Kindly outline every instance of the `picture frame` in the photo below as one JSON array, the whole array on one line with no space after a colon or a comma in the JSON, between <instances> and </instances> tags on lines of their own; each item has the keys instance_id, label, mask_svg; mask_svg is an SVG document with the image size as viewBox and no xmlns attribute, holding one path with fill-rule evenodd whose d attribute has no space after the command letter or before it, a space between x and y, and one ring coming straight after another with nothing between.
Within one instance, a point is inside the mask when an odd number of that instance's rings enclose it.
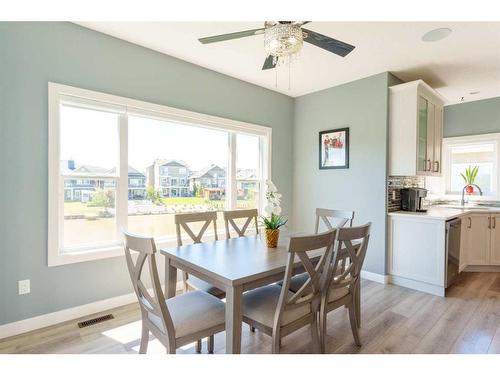
<instances>
[{"instance_id":1,"label":"picture frame","mask_svg":"<svg viewBox=\"0 0 500 375\"><path fill-rule=\"evenodd\" d=\"M348 126L343 128L333 129L319 132L319 169L349 169L349 130Z\"/></svg>"}]
</instances>

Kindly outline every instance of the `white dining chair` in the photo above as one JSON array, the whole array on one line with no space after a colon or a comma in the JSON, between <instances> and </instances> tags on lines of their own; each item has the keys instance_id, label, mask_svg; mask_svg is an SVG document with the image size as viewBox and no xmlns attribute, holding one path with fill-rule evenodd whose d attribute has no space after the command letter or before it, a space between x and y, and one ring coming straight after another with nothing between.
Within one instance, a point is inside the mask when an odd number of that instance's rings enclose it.
<instances>
[{"instance_id":1,"label":"white dining chair","mask_svg":"<svg viewBox=\"0 0 500 375\"><path fill-rule=\"evenodd\" d=\"M317 352L321 347L319 340L317 321L320 301L323 289L326 285L326 269L331 262L336 231L334 229L324 233L306 236L292 237L289 243L287 260L283 285L274 284L252 290L243 294L243 321L267 334L272 337L272 353L280 353L280 343L282 338L307 325L311 325L312 351ZM308 278L302 288L295 293L289 291L289 285L294 269L297 265L295 261L297 257L301 266L307 270ZM313 257L320 257L315 267L313 264Z\"/></svg>"},{"instance_id":2,"label":"white dining chair","mask_svg":"<svg viewBox=\"0 0 500 375\"><path fill-rule=\"evenodd\" d=\"M330 230L334 228L342 228L348 224L350 228L353 222L354 216L354 211L340 210L327 209L321 208L317 208L316 210L315 233L318 234L322 223L326 228L326 230ZM292 292L297 292L304 283L308 277L306 273L302 273L293 277L290 282L290 287L289 287Z\"/></svg>"},{"instance_id":3,"label":"white dining chair","mask_svg":"<svg viewBox=\"0 0 500 375\"><path fill-rule=\"evenodd\" d=\"M147 350L150 332L166 347L167 353L176 354L176 348L197 341L197 352L201 352L201 339L208 336L208 353L214 353L214 334L225 330L225 304L217 298L203 291L195 291L187 293L165 300L159 278L155 257L157 251L153 238L138 236L125 232L125 253L128 269L141 311L142 325L142 330L139 353L144 354ZM143 272L147 261L149 277L152 287L152 295L148 290L142 280Z\"/></svg>"},{"instance_id":4,"label":"white dining chair","mask_svg":"<svg viewBox=\"0 0 500 375\"><path fill-rule=\"evenodd\" d=\"M182 231L184 231L194 243L201 243L204 235L209 227L212 226L213 230L214 239L218 241L217 228L217 212L213 211L207 212L176 214L174 219L176 227L177 241L178 246L183 246ZM184 292L188 291L190 287L194 289L204 291L221 299L225 297L225 292L211 284L197 277L190 275L186 272L183 272L183 286ZM202 225L197 234L193 233L192 225Z\"/></svg>"},{"instance_id":5,"label":"white dining chair","mask_svg":"<svg viewBox=\"0 0 500 375\"><path fill-rule=\"evenodd\" d=\"M254 223L255 233L258 234L259 233L258 224L258 209L243 209L239 210L224 211L223 216L225 224L226 234L227 239L231 238L231 229L235 231L238 236L241 237L245 236L247 231L250 227L252 220ZM245 219L240 227L235 220L239 219Z\"/></svg>"},{"instance_id":6,"label":"white dining chair","mask_svg":"<svg viewBox=\"0 0 500 375\"><path fill-rule=\"evenodd\" d=\"M352 332L356 345L361 345L358 329L360 325L360 289L359 285L360 281L360 276L368 245L370 234L371 222L362 226L338 229L337 238L331 264L330 263L327 279L327 286L322 294L320 311L319 315L320 327L320 334L322 351L325 351L326 335L326 328L327 314L331 311L343 306L347 307L349 311L349 318Z\"/></svg>"}]
</instances>

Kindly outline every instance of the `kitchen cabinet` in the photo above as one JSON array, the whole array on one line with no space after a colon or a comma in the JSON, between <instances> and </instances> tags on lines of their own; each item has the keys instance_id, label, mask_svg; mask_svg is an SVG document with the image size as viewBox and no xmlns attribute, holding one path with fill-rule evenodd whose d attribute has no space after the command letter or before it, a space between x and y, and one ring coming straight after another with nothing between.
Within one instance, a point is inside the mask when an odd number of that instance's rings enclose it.
<instances>
[{"instance_id":1,"label":"kitchen cabinet","mask_svg":"<svg viewBox=\"0 0 500 375\"><path fill-rule=\"evenodd\" d=\"M500 213L495 213L491 214L485 213L472 213L462 218L462 229L460 259L460 268L461 270L468 266L495 266L500 265Z\"/></svg>"},{"instance_id":2,"label":"kitchen cabinet","mask_svg":"<svg viewBox=\"0 0 500 375\"><path fill-rule=\"evenodd\" d=\"M411 176L415 175L440 176L441 174L443 112L444 98L442 97L422 80L392 86L389 90L389 174L396 176Z\"/></svg>"},{"instance_id":3,"label":"kitchen cabinet","mask_svg":"<svg viewBox=\"0 0 500 375\"><path fill-rule=\"evenodd\" d=\"M491 230L490 228L491 233L490 240L491 238L490 247L490 258L489 265L500 265L500 214L492 214L491 217Z\"/></svg>"}]
</instances>

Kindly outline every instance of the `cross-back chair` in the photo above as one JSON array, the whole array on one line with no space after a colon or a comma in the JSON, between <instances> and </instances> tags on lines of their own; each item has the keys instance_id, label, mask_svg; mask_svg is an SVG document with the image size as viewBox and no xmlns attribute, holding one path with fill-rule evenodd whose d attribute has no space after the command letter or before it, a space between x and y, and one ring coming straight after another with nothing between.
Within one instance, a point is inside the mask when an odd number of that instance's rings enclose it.
<instances>
[{"instance_id":1,"label":"cross-back chair","mask_svg":"<svg viewBox=\"0 0 500 375\"><path fill-rule=\"evenodd\" d=\"M183 246L182 231L184 231L194 243L201 243L204 235L208 228L212 225L215 240L218 240L217 231L217 212L213 211L208 212L190 213L176 214L174 219L176 227L177 241L178 246ZM219 298L225 298L225 292L209 283L185 272L182 273L184 293L188 291L190 287L195 289L204 291ZM197 235L193 232L192 225L201 225Z\"/></svg>"},{"instance_id":2,"label":"cross-back chair","mask_svg":"<svg viewBox=\"0 0 500 375\"><path fill-rule=\"evenodd\" d=\"M139 302L142 320L142 330L139 353L144 354L147 350L150 332L166 347L167 353L175 354L177 348L192 342L197 342L197 351L201 353L201 339L208 336L208 351L213 354L214 346L214 334L225 330L225 304L215 297L201 291L190 292L165 300L159 278L155 256L157 250L153 238L143 237L125 232L125 252L127 265L133 287ZM146 263L152 288L152 295L148 290L142 280L144 270Z\"/></svg>"},{"instance_id":3,"label":"cross-back chair","mask_svg":"<svg viewBox=\"0 0 500 375\"><path fill-rule=\"evenodd\" d=\"M243 237L253 221L254 221L255 229L257 235L258 233L258 209L243 209L245 210L240 210L224 211L223 215L225 224L226 236L227 239L231 238L230 227L234 230L239 237ZM241 227L235 222L235 219L246 219L246 220Z\"/></svg>"},{"instance_id":4,"label":"cross-back chair","mask_svg":"<svg viewBox=\"0 0 500 375\"><path fill-rule=\"evenodd\" d=\"M334 228L341 228L347 225L351 227L353 222L354 216L354 211L325 209L323 208L316 208L315 234L319 233L320 224L323 224L326 228L326 230L330 230ZM295 293L304 283L307 278L307 274L303 273L293 277L290 283L290 290ZM338 219L338 223L332 223L332 219Z\"/></svg>"},{"instance_id":5,"label":"cross-back chair","mask_svg":"<svg viewBox=\"0 0 500 375\"><path fill-rule=\"evenodd\" d=\"M321 347L318 334L317 318L323 289L326 285L326 270L331 262L336 233L336 229L324 233L306 236L292 237L289 242L287 263L282 286L275 284L266 286L249 291L243 295L243 321L259 329L272 337L272 353L279 353L281 339L302 327L310 324L312 338L313 352L317 352ZM288 289L295 267L302 266L306 271L308 278L302 287L295 294Z\"/></svg>"},{"instance_id":6,"label":"cross-back chair","mask_svg":"<svg viewBox=\"0 0 500 375\"><path fill-rule=\"evenodd\" d=\"M337 238L334 254L328 271L327 282L328 287L324 289L324 292L321 299L320 316L320 334L322 350L325 351L326 333L326 327L327 313L342 306L348 307L349 312L349 317L351 328L356 345L361 345L358 329L360 325L359 303L360 299L360 276L368 245L370 234L371 222L362 226L338 229Z\"/></svg>"},{"instance_id":7,"label":"cross-back chair","mask_svg":"<svg viewBox=\"0 0 500 375\"><path fill-rule=\"evenodd\" d=\"M347 223L349 227L352 227L354 216L354 211L342 210L337 210L320 208L316 208L316 212L315 233L319 233L320 223L324 224L328 231L334 227L339 228L346 226ZM338 219L338 223L332 224L331 219Z\"/></svg>"}]
</instances>

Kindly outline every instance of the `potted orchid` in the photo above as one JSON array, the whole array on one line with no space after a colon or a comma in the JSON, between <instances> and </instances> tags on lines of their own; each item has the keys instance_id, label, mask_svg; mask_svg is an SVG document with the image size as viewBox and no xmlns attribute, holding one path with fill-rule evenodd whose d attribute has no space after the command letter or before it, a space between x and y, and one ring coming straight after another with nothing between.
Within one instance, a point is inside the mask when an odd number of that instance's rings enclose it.
<instances>
[{"instance_id":1,"label":"potted orchid","mask_svg":"<svg viewBox=\"0 0 500 375\"><path fill-rule=\"evenodd\" d=\"M279 235L279 228L285 225L288 221L285 217L281 215L281 195L271 180L266 181L267 189L266 194L267 204L265 207L266 216L261 217L265 230L266 242L268 248L276 248L278 243Z\"/></svg>"},{"instance_id":2,"label":"potted orchid","mask_svg":"<svg viewBox=\"0 0 500 375\"><path fill-rule=\"evenodd\" d=\"M465 174L461 172L461 175L466 185L466 192L469 196L470 195L474 192L474 186L478 173L479 167L477 166L473 167L469 165L465 170Z\"/></svg>"}]
</instances>

